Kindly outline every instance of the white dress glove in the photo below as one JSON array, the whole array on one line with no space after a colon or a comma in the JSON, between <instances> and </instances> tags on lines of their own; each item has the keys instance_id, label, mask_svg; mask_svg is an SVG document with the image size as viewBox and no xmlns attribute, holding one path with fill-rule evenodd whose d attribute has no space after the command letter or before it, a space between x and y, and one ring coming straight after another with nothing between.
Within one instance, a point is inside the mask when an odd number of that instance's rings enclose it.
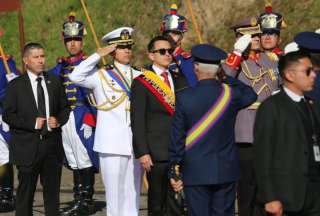
<instances>
[{"instance_id":1,"label":"white dress glove","mask_svg":"<svg viewBox=\"0 0 320 216\"><path fill-rule=\"evenodd\" d=\"M18 77L16 74L12 73L8 74L6 74L6 78L8 82L9 82L15 78Z\"/></svg>"},{"instance_id":2,"label":"white dress glove","mask_svg":"<svg viewBox=\"0 0 320 216\"><path fill-rule=\"evenodd\" d=\"M234 51L235 51L241 54L245 51L251 42L251 35L247 34L246 34L242 36L236 41L236 43L234 45Z\"/></svg>"},{"instance_id":3,"label":"white dress glove","mask_svg":"<svg viewBox=\"0 0 320 216\"><path fill-rule=\"evenodd\" d=\"M86 124L83 124L80 129L81 130L83 130L84 138L87 139L91 137L92 133L92 127Z\"/></svg>"},{"instance_id":4,"label":"white dress glove","mask_svg":"<svg viewBox=\"0 0 320 216\"><path fill-rule=\"evenodd\" d=\"M9 125L4 122L3 123L2 116L1 114L0 117L0 128L2 125L2 130L5 132L9 132Z\"/></svg>"}]
</instances>

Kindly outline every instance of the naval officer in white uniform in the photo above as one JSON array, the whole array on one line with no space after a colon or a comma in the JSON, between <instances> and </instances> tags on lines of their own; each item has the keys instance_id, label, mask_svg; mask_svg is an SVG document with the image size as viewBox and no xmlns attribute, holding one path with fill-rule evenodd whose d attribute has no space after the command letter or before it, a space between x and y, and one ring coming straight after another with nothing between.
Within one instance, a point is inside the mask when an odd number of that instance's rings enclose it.
<instances>
[{"instance_id":1,"label":"naval officer in white uniform","mask_svg":"<svg viewBox=\"0 0 320 216\"><path fill-rule=\"evenodd\" d=\"M102 177L106 191L107 211L107 216L137 216L139 211L140 192L141 184L141 168L139 162L134 158L132 146L132 135L130 123L130 91L131 83L141 72L131 67L130 63L132 56L132 47L133 43L132 34L133 29L128 27L121 27L105 35L101 40L108 45L100 49L78 65L70 76L71 81L81 86L92 89L93 93L92 102L96 107L98 111L94 148L99 154ZM113 63L97 70L96 67L102 57L111 55L113 59Z\"/></svg>"}]
</instances>

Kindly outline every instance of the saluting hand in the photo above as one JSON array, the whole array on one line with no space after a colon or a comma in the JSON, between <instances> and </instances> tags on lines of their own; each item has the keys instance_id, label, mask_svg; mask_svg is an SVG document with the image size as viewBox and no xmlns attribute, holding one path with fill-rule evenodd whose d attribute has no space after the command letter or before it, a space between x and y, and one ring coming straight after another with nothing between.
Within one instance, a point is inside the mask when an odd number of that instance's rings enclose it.
<instances>
[{"instance_id":1,"label":"saluting hand","mask_svg":"<svg viewBox=\"0 0 320 216\"><path fill-rule=\"evenodd\" d=\"M48 123L49 127L53 129L59 127L59 125L57 119L55 117L51 116L50 118L49 116Z\"/></svg>"},{"instance_id":2,"label":"saluting hand","mask_svg":"<svg viewBox=\"0 0 320 216\"><path fill-rule=\"evenodd\" d=\"M115 44L111 44L113 45L109 45L105 47L101 48L100 47L97 51L97 54L101 57L103 57L107 55L108 55L114 51L115 51L117 45Z\"/></svg>"},{"instance_id":3,"label":"saluting hand","mask_svg":"<svg viewBox=\"0 0 320 216\"><path fill-rule=\"evenodd\" d=\"M144 155L139 158L139 160L143 168L146 172L149 172L151 170L151 166L153 166L153 163L150 155L148 154Z\"/></svg>"}]
</instances>

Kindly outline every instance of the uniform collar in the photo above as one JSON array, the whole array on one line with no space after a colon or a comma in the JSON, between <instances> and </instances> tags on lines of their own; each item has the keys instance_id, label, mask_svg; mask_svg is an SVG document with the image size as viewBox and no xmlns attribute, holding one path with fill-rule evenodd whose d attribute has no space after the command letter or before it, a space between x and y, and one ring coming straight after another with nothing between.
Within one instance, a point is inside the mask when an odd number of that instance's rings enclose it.
<instances>
[{"instance_id":1,"label":"uniform collar","mask_svg":"<svg viewBox=\"0 0 320 216\"><path fill-rule=\"evenodd\" d=\"M84 53L82 50L81 52L74 56L69 56L66 60L69 64L73 64L81 60L83 60L84 54Z\"/></svg>"},{"instance_id":2,"label":"uniform collar","mask_svg":"<svg viewBox=\"0 0 320 216\"><path fill-rule=\"evenodd\" d=\"M114 66L118 68L118 69L122 71L126 71L126 72L130 70L131 67L130 64L126 64L126 65L120 63L115 60L114 61Z\"/></svg>"}]
</instances>

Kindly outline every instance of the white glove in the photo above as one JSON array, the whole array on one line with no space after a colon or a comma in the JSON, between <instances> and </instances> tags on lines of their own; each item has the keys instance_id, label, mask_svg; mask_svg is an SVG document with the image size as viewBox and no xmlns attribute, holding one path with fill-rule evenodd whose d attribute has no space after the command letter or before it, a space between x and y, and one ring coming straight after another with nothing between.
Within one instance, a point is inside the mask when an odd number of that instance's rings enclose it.
<instances>
[{"instance_id":1,"label":"white glove","mask_svg":"<svg viewBox=\"0 0 320 216\"><path fill-rule=\"evenodd\" d=\"M299 51L299 47L297 43L293 42L292 42L288 44L287 44L284 49L284 53L287 54L291 52Z\"/></svg>"},{"instance_id":2,"label":"white glove","mask_svg":"<svg viewBox=\"0 0 320 216\"><path fill-rule=\"evenodd\" d=\"M236 41L236 43L234 45L234 51L239 52L241 54L245 51L251 42L251 35L247 34L246 34L242 36Z\"/></svg>"},{"instance_id":3,"label":"white glove","mask_svg":"<svg viewBox=\"0 0 320 216\"><path fill-rule=\"evenodd\" d=\"M0 127L2 124L2 130L5 132L9 132L9 125L2 121L2 115L0 115Z\"/></svg>"},{"instance_id":4,"label":"white glove","mask_svg":"<svg viewBox=\"0 0 320 216\"><path fill-rule=\"evenodd\" d=\"M83 124L80 129L81 130L83 130L84 138L87 139L91 137L92 133L92 127L86 124Z\"/></svg>"},{"instance_id":5,"label":"white glove","mask_svg":"<svg viewBox=\"0 0 320 216\"><path fill-rule=\"evenodd\" d=\"M12 73L8 74L6 74L6 78L8 82L9 82L15 78L18 77L16 74Z\"/></svg>"}]
</instances>

